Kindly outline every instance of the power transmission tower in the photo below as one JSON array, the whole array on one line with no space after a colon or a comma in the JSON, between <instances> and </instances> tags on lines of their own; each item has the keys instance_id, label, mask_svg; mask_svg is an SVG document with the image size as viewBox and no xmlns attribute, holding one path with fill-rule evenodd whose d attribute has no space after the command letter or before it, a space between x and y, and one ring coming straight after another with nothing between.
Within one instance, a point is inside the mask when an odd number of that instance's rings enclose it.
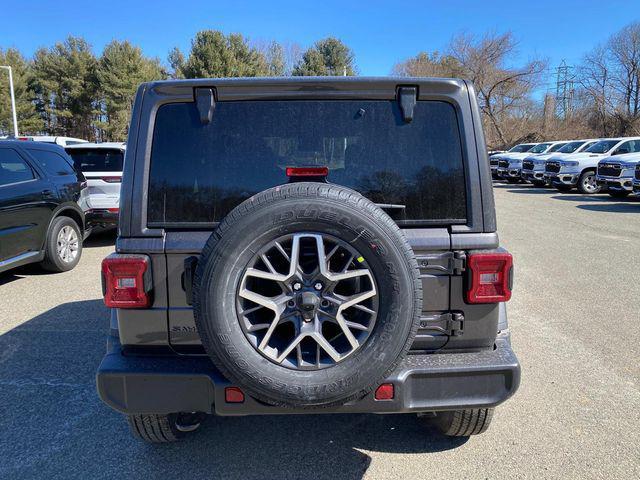
<instances>
[{"instance_id":1,"label":"power transmission tower","mask_svg":"<svg viewBox=\"0 0 640 480\"><path fill-rule=\"evenodd\" d=\"M574 78L573 67L566 64L564 58L556 70L556 96L555 94L556 113L558 117L565 119L572 114L574 103Z\"/></svg>"}]
</instances>

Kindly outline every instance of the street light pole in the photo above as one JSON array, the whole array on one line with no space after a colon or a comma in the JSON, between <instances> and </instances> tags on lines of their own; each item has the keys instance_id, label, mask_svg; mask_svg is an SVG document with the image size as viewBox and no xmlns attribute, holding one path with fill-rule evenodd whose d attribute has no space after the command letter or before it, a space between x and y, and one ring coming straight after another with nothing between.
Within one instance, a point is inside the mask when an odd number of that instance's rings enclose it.
<instances>
[{"instance_id":1,"label":"street light pole","mask_svg":"<svg viewBox=\"0 0 640 480\"><path fill-rule=\"evenodd\" d=\"M12 110L14 133L14 137L17 138L18 136L18 129L16 108L14 91L12 74L12 70L11 66L0 66L0 68L8 70L9 78L10 95L11 99Z\"/></svg>"}]
</instances>

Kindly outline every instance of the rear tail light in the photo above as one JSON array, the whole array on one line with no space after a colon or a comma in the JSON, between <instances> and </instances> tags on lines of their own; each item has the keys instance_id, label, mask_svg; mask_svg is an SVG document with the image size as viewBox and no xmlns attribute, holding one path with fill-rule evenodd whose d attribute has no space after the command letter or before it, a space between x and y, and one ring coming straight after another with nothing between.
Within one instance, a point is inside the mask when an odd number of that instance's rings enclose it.
<instances>
[{"instance_id":1,"label":"rear tail light","mask_svg":"<svg viewBox=\"0 0 640 480\"><path fill-rule=\"evenodd\" d=\"M119 208L109 208L106 210L110 213L119 213Z\"/></svg>"},{"instance_id":2,"label":"rear tail light","mask_svg":"<svg viewBox=\"0 0 640 480\"><path fill-rule=\"evenodd\" d=\"M151 306L151 287L152 283L150 259L146 255L112 254L102 261L102 275L104 302L107 307L114 308L145 308Z\"/></svg>"},{"instance_id":3,"label":"rear tail light","mask_svg":"<svg viewBox=\"0 0 640 480\"><path fill-rule=\"evenodd\" d=\"M506 252L495 252L491 253L483 253L471 254L468 258L467 265L470 272L470 279L469 288L467 292L467 301L474 304L483 303L492 303L508 301L511 297L513 265L512 255Z\"/></svg>"},{"instance_id":4,"label":"rear tail light","mask_svg":"<svg viewBox=\"0 0 640 480\"><path fill-rule=\"evenodd\" d=\"M121 177L117 176L107 176L103 177L100 177L101 180L107 183L120 183L121 181Z\"/></svg>"},{"instance_id":5,"label":"rear tail light","mask_svg":"<svg viewBox=\"0 0 640 480\"><path fill-rule=\"evenodd\" d=\"M286 167L286 173L287 177L326 177L329 171L328 167Z\"/></svg>"}]
</instances>

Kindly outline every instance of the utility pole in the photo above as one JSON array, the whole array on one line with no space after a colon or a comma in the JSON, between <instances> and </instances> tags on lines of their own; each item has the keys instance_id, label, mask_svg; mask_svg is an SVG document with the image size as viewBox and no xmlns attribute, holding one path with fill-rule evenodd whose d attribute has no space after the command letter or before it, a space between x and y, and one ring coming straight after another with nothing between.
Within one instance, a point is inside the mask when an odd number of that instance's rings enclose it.
<instances>
[{"instance_id":1,"label":"utility pole","mask_svg":"<svg viewBox=\"0 0 640 480\"><path fill-rule=\"evenodd\" d=\"M12 108L13 121L14 133L14 137L17 138L18 136L18 129L16 108L14 90L12 74L12 70L11 66L0 66L0 68L8 70L9 80L10 95Z\"/></svg>"}]
</instances>

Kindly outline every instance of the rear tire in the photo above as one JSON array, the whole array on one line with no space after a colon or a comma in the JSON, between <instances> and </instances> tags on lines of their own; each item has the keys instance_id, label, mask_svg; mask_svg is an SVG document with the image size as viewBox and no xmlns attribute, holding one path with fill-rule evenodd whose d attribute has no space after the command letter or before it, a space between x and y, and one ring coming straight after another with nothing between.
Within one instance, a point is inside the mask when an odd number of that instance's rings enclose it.
<instances>
[{"instance_id":1,"label":"rear tire","mask_svg":"<svg viewBox=\"0 0 640 480\"><path fill-rule=\"evenodd\" d=\"M596 173L594 170L589 170L582 173L579 178L578 183L578 188L581 194L596 194L600 192L602 186L598 186L595 181Z\"/></svg>"},{"instance_id":2,"label":"rear tire","mask_svg":"<svg viewBox=\"0 0 640 480\"><path fill-rule=\"evenodd\" d=\"M45 257L41 264L44 269L53 272L63 272L71 270L79 263L82 252L82 233L78 225L72 218L61 216L53 220L45 241Z\"/></svg>"},{"instance_id":3,"label":"rear tire","mask_svg":"<svg viewBox=\"0 0 640 480\"><path fill-rule=\"evenodd\" d=\"M438 429L442 433L447 436L464 437L484 433L488 428L492 420L494 408L485 408L483 409L469 409L441 412L437 412L435 418L431 421Z\"/></svg>"},{"instance_id":4,"label":"rear tire","mask_svg":"<svg viewBox=\"0 0 640 480\"><path fill-rule=\"evenodd\" d=\"M182 417L176 413L171 414L142 414L128 415L127 418L132 434L137 438L149 443L170 443L180 440L187 433L197 430L199 427L204 415L195 414L186 414Z\"/></svg>"},{"instance_id":5,"label":"rear tire","mask_svg":"<svg viewBox=\"0 0 640 480\"><path fill-rule=\"evenodd\" d=\"M625 191L613 191L612 190L608 191L608 193L611 197L616 198L625 198L630 195L631 192Z\"/></svg>"}]
</instances>

